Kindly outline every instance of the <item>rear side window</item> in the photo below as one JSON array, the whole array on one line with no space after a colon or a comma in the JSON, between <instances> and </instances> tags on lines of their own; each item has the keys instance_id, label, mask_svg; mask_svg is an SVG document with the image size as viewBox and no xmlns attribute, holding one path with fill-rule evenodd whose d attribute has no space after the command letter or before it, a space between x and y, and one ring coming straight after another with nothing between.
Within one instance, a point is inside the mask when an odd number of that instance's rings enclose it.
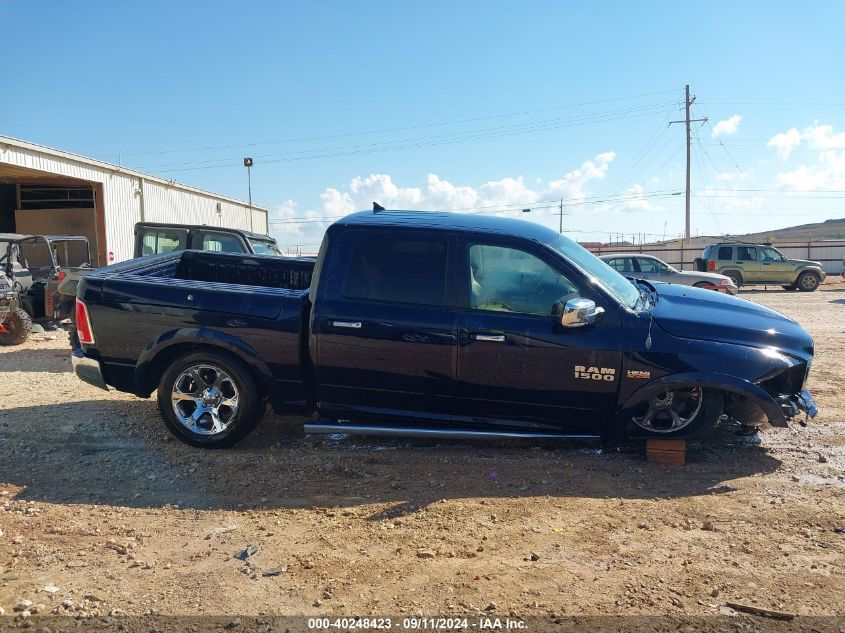
<instances>
[{"instance_id":1,"label":"rear side window","mask_svg":"<svg viewBox=\"0 0 845 633\"><path fill-rule=\"evenodd\" d=\"M722 260L730 260L733 258L732 253L733 247L727 246L723 246L718 249L718 255L717 259Z\"/></svg>"},{"instance_id":2,"label":"rear side window","mask_svg":"<svg viewBox=\"0 0 845 633\"><path fill-rule=\"evenodd\" d=\"M181 250L186 247L187 239L187 231L158 230L154 229L148 229L143 231L142 242L142 256L165 253L177 250Z\"/></svg>"},{"instance_id":3,"label":"rear side window","mask_svg":"<svg viewBox=\"0 0 845 633\"><path fill-rule=\"evenodd\" d=\"M203 235L202 250L207 251L233 253L243 253L244 249L239 239L236 237L219 233L207 233Z\"/></svg>"},{"instance_id":4,"label":"rear side window","mask_svg":"<svg viewBox=\"0 0 845 633\"><path fill-rule=\"evenodd\" d=\"M386 238L378 236L365 236L360 239L353 250L344 286L344 297L390 302L435 305L445 305L447 257L447 245L445 240L435 239Z\"/></svg>"},{"instance_id":5,"label":"rear side window","mask_svg":"<svg viewBox=\"0 0 845 633\"><path fill-rule=\"evenodd\" d=\"M737 246L737 260L742 261L756 261L757 258L756 249L757 248L745 246Z\"/></svg>"},{"instance_id":6,"label":"rear side window","mask_svg":"<svg viewBox=\"0 0 845 633\"><path fill-rule=\"evenodd\" d=\"M631 258L615 258L608 261L607 263L618 272L623 273L629 273L634 272Z\"/></svg>"}]
</instances>

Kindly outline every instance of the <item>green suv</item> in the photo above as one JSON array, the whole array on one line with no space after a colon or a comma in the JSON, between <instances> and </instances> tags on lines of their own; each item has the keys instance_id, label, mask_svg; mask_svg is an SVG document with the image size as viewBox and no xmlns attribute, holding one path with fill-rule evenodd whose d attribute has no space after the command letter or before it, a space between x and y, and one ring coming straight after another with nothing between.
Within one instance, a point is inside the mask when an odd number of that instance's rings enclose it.
<instances>
[{"instance_id":1,"label":"green suv","mask_svg":"<svg viewBox=\"0 0 845 633\"><path fill-rule=\"evenodd\" d=\"M799 290L807 292L816 290L827 275L819 262L786 258L780 251L770 245L749 243L733 242L712 244L705 248L701 258L696 259L696 267L699 271L719 273L732 279L736 286L762 284L777 284L788 290Z\"/></svg>"}]
</instances>

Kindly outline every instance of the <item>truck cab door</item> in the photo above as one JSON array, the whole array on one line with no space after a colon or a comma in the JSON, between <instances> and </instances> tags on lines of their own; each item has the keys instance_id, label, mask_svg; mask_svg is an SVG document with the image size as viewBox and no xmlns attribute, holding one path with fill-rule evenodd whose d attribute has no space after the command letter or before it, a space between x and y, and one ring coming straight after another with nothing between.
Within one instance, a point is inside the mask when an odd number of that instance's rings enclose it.
<instances>
[{"instance_id":1,"label":"truck cab door","mask_svg":"<svg viewBox=\"0 0 845 633\"><path fill-rule=\"evenodd\" d=\"M456 424L513 429L532 429L596 435L601 433L603 422L616 406L622 362L622 330L617 306L612 306L582 277L535 245L488 239L462 243L463 282L459 289L458 334L459 338ZM552 314L555 303L578 297L591 299L605 309L604 318L589 326L567 329Z\"/></svg>"},{"instance_id":2,"label":"truck cab door","mask_svg":"<svg viewBox=\"0 0 845 633\"><path fill-rule=\"evenodd\" d=\"M372 423L410 423L415 419L446 423L451 420L456 367L457 329L453 266L454 240L449 234L391 228L387 229L345 230L336 237L328 236L332 244L319 282L318 297L312 312L310 346L319 414L327 418Z\"/></svg>"}]
</instances>

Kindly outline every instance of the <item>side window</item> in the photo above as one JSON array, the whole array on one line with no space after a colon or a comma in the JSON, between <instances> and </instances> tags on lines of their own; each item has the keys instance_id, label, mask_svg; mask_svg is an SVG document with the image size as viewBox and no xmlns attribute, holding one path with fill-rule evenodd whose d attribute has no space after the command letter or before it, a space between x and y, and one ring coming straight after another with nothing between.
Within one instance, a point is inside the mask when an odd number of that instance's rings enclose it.
<instances>
[{"instance_id":1,"label":"side window","mask_svg":"<svg viewBox=\"0 0 845 633\"><path fill-rule=\"evenodd\" d=\"M142 256L165 253L185 248L187 233L183 231L171 231L151 229L144 231L142 238Z\"/></svg>"},{"instance_id":2,"label":"side window","mask_svg":"<svg viewBox=\"0 0 845 633\"><path fill-rule=\"evenodd\" d=\"M577 295L577 289L568 279L538 258L523 251L505 247L475 244L469 248L470 278L470 305L471 309L511 312L543 316L551 315L555 301L569 299Z\"/></svg>"},{"instance_id":3,"label":"side window","mask_svg":"<svg viewBox=\"0 0 845 633\"><path fill-rule=\"evenodd\" d=\"M724 246L720 247L719 246L717 260L729 260L733 259L733 247L729 246Z\"/></svg>"},{"instance_id":4,"label":"side window","mask_svg":"<svg viewBox=\"0 0 845 633\"><path fill-rule=\"evenodd\" d=\"M667 268L660 262L649 258L636 258L641 272L650 273L663 273L667 272Z\"/></svg>"},{"instance_id":5,"label":"side window","mask_svg":"<svg viewBox=\"0 0 845 633\"><path fill-rule=\"evenodd\" d=\"M447 242L441 239L386 238L377 236L363 236L353 249L344 285L344 297L391 302L433 305L445 305L446 297Z\"/></svg>"},{"instance_id":6,"label":"side window","mask_svg":"<svg viewBox=\"0 0 845 633\"><path fill-rule=\"evenodd\" d=\"M629 273L633 272L632 259L630 258L615 258L606 262L618 272L623 273Z\"/></svg>"},{"instance_id":7,"label":"side window","mask_svg":"<svg viewBox=\"0 0 845 633\"><path fill-rule=\"evenodd\" d=\"M757 259L756 248L747 246L737 246L737 260L742 261L756 261Z\"/></svg>"},{"instance_id":8,"label":"side window","mask_svg":"<svg viewBox=\"0 0 845 633\"><path fill-rule=\"evenodd\" d=\"M218 233L203 233L202 250L207 251L234 253L243 253L244 249L240 241L237 237Z\"/></svg>"}]
</instances>

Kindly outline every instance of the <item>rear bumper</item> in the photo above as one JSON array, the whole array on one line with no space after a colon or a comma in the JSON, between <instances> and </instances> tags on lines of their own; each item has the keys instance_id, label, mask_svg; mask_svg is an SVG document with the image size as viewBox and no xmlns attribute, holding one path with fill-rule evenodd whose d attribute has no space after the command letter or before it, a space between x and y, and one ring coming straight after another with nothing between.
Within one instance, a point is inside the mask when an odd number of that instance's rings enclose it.
<instances>
[{"instance_id":1,"label":"rear bumper","mask_svg":"<svg viewBox=\"0 0 845 633\"><path fill-rule=\"evenodd\" d=\"M73 370L77 377L87 383L105 390L109 390L103 376L100 362L85 356L81 349L73 350L72 363Z\"/></svg>"}]
</instances>

